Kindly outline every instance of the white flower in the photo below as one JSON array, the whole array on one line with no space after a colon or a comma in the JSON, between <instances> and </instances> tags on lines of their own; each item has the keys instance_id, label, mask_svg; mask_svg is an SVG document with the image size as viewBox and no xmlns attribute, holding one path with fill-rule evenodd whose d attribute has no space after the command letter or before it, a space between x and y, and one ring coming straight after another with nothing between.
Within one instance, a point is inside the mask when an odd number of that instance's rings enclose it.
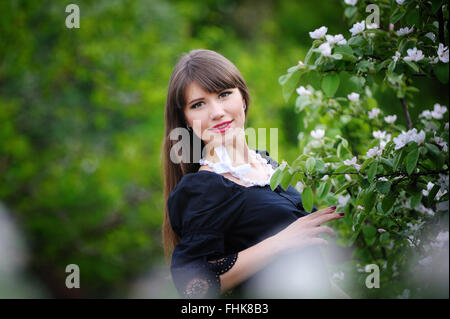
<instances>
[{"instance_id":1,"label":"white flower","mask_svg":"<svg viewBox=\"0 0 450 319\"><path fill-rule=\"evenodd\" d=\"M404 57L403 59L406 61L413 61L417 62L423 59L424 57L424 56L421 50L419 50L415 47L412 49L408 49L407 52L408 56Z\"/></svg>"},{"instance_id":2,"label":"white flower","mask_svg":"<svg viewBox=\"0 0 450 319\"><path fill-rule=\"evenodd\" d=\"M347 5L354 6L355 6L358 0L344 0L344 1Z\"/></svg>"},{"instance_id":3,"label":"white flower","mask_svg":"<svg viewBox=\"0 0 450 319\"><path fill-rule=\"evenodd\" d=\"M364 207L360 205L358 205L357 208L359 210L364 210Z\"/></svg>"},{"instance_id":4,"label":"white flower","mask_svg":"<svg viewBox=\"0 0 450 319\"><path fill-rule=\"evenodd\" d=\"M369 119L373 119L377 117L380 113L380 109L376 108L373 108L375 109L371 109L373 110L368 112Z\"/></svg>"},{"instance_id":5,"label":"white flower","mask_svg":"<svg viewBox=\"0 0 450 319\"><path fill-rule=\"evenodd\" d=\"M419 204L421 205L416 206L415 209L416 210L423 214L425 214L425 213L431 216L434 216L435 214L433 210L425 207L425 206L422 205L424 204Z\"/></svg>"},{"instance_id":6,"label":"white flower","mask_svg":"<svg viewBox=\"0 0 450 319\"><path fill-rule=\"evenodd\" d=\"M368 158L371 158L375 156L380 156L382 155L382 151L383 150L379 149L377 146L373 148L368 150L366 155L367 155Z\"/></svg>"},{"instance_id":7,"label":"white flower","mask_svg":"<svg viewBox=\"0 0 450 319\"><path fill-rule=\"evenodd\" d=\"M349 31L352 33L352 37L353 36L360 33L365 30L365 22L363 19L363 21L355 23Z\"/></svg>"},{"instance_id":8,"label":"white flower","mask_svg":"<svg viewBox=\"0 0 450 319\"><path fill-rule=\"evenodd\" d=\"M329 179L329 176L328 175L324 175L321 179L323 181L325 181Z\"/></svg>"},{"instance_id":9,"label":"white flower","mask_svg":"<svg viewBox=\"0 0 450 319\"><path fill-rule=\"evenodd\" d=\"M403 5L403 4L405 0L396 0L397 4L402 5Z\"/></svg>"},{"instance_id":10,"label":"white flower","mask_svg":"<svg viewBox=\"0 0 450 319\"><path fill-rule=\"evenodd\" d=\"M358 164L356 164L357 160L357 159L358 158L354 157L350 160L344 160L343 164L349 166L353 166L358 170L362 167Z\"/></svg>"},{"instance_id":11,"label":"white flower","mask_svg":"<svg viewBox=\"0 0 450 319\"><path fill-rule=\"evenodd\" d=\"M401 53L398 51L397 50L394 56L392 56L392 60L395 62L397 62L400 57L401 57Z\"/></svg>"},{"instance_id":12,"label":"white flower","mask_svg":"<svg viewBox=\"0 0 450 319\"><path fill-rule=\"evenodd\" d=\"M298 62L298 66L301 68L305 67L305 65L300 59Z\"/></svg>"},{"instance_id":13,"label":"white flower","mask_svg":"<svg viewBox=\"0 0 450 319\"><path fill-rule=\"evenodd\" d=\"M385 177L380 177L379 176L378 181L387 181L389 180Z\"/></svg>"},{"instance_id":14,"label":"white flower","mask_svg":"<svg viewBox=\"0 0 450 319\"><path fill-rule=\"evenodd\" d=\"M427 32L429 33L425 34L425 37L427 37L433 41L434 42L436 38L435 34L431 32Z\"/></svg>"},{"instance_id":15,"label":"white flower","mask_svg":"<svg viewBox=\"0 0 450 319\"><path fill-rule=\"evenodd\" d=\"M342 34L338 34L334 36L330 35L326 35L326 39L329 44L332 45L334 44L343 45L347 44L347 42L343 36Z\"/></svg>"},{"instance_id":16,"label":"white flower","mask_svg":"<svg viewBox=\"0 0 450 319\"><path fill-rule=\"evenodd\" d=\"M304 187L305 189L305 184L304 184L301 182L297 182L296 187L297 190L301 193L303 193Z\"/></svg>"},{"instance_id":17,"label":"white flower","mask_svg":"<svg viewBox=\"0 0 450 319\"><path fill-rule=\"evenodd\" d=\"M438 49L437 53L439 58L441 62L446 63L450 62L449 61L449 52L448 47L445 47L444 44L440 43Z\"/></svg>"},{"instance_id":18,"label":"white flower","mask_svg":"<svg viewBox=\"0 0 450 319\"><path fill-rule=\"evenodd\" d=\"M344 195L346 196L338 195L337 199L338 199L339 206L343 207L347 205L347 204L350 199L350 195Z\"/></svg>"},{"instance_id":19,"label":"white flower","mask_svg":"<svg viewBox=\"0 0 450 319\"><path fill-rule=\"evenodd\" d=\"M420 118L422 118L422 117L429 120L430 119L432 118L432 115L430 110L426 110L424 111L420 114L419 115Z\"/></svg>"},{"instance_id":20,"label":"white flower","mask_svg":"<svg viewBox=\"0 0 450 319\"><path fill-rule=\"evenodd\" d=\"M435 185L431 182L428 182L427 186L427 190L422 190L423 197L424 196L428 196L429 194L429 193L434 186Z\"/></svg>"},{"instance_id":21,"label":"white flower","mask_svg":"<svg viewBox=\"0 0 450 319\"><path fill-rule=\"evenodd\" d=\"M448 146L445 140L442 138L438 136L435 136L434 138L436 143L441 147L442 147L444 152L447 152L448 150Z\"/></svg>"},{"instance_id":22,"label":"white flower","mask_svg":"<svg viewBox=\"0 0 450 319\"><path fill-rule=\"evenodd\" d=\"M431 57L430 55L429 59L430 59L429 63L432 64L437 64L439 61L439 57Z\"/></svg>"},{"instance_id":23,"label":"white flower","mask_svg":"<svg viewBox=\"0 0 450 319\"><path fill-rule=\"evenodd\" d=\"M384 119L387 123L391 124L395 122L397 118L397 116L396 115L392 115L390 116L384 117Z\"/></svg>"},{"instance_id":24,"label":"white flower","mask_svg":"<svg viewBox=\"0 0 450 319\"><path fill-rule=\"evenodd\" d=\"M403 28L401 28L396 32L398 36L402 36L410 33L414 31L414 27L411 27L411 29L407 27Z\"/></svg>"},{"instance_id":25,"label":"white flower","mask_svg":"<svg viewBox=\"0 0 450 319\"><path fill-rule=\"evenodd\" d=\"M379 233L383 233L387 231L386 230L382 228L379 228L378 231Z\"/></svg>"},{"instance_id":26,"label":"white flower","mask_svg":"<svg viewBox=\"0 0 450 319\"><path fill-rule=\"evenodd\" d=\"M345 176L345 179L349 182L353 181L352 180L350 175L348 174L343 175Z\"/></svg>"},{"instance_id":27,"label":"white flower","mask_svg":"<svg viewBox=\"0 0 450 319\"><path fill-rule=\"evenodd\" d=\"M447 112L447 107L445 106L441 106L441 105L436 103L434 106L434 108L431 112L432 117L436 119L442 119L444 114Z\"/></svg>"},{"instance_id":28,"label":"white flower","mask_svg":"<svg viewBox=\"0 0 450 319\"><path fill-rule=\"evenodd\" d=\"M308 90L306 89L302 86L300 86L300 87L296 89L296 91L300 96L305 95L311 95L312 93Z\"/></svg>"},{"instance_id":29,"label":"white flower","mask_svg":"<svg viewBox=\"0 0 450 319\"><path fill-rule=\"evenodd\" d=\"M323 37L327 33L328 29L327 27L323 26L317 29L312 32L309 32L310 37L313 39L319 39Z\"/></svg>"},{"instance_id":30,"label":"white flower","mask_svg":"<svg viewBox=\"0 0 450 319\"><path fill-rule=\"evenodd\" d=\"M329 43L327 42L323 42L318 48L318 49L323 56L327 57L331 56L331 47Z\"/></svg>"},{"instance_id":31,"label":"white flower","mask_svg":"<svg viewBox=\"0 0 450 319\"><path fill-rule=\"evenodd\" d=\"M422 264L422 266L430 264L432 260L432 257L430 256L427 257L418 261L421 266Z\"/></svg>"},{"instance_id":32,"label":"white flower","mask_svg":"<svg viewBox=\"0 0 450 319\"><path fill-rule=\"evenodd\" d=\"M319 129L311 131L311 133L310 133L312 137L316 139L320 139L324 137L325 133L325 130Z\"/></svg>"},{"instance_id":33,"label":"white flower","mask_svg":"<svg viewBox=\"0 0 450 319\"><path fill-rule=\"evenodd\" d=\"M449 122L447 122L444 127L445 130L449 131Z\"/></svg>"},{"instance_id":34,"label":"white flower","mask_svg":"<svg viewBox=\"0 0 450 319\"><path fill-rule=\"evenodd\" d=\"M417 133L417 129L413 129L406 132L403 132L398 136L393 139L395 145L395 150L397 150L403 147L409 143L413 141L420 145L425 139L425 133L422 129L419 133Z\"/></svg>"},{"instance_id":35,"label":"white flower","mask_svg":"<svg viewBox=\"0 0 450 319\"><path fill-rule=\"evenodd\" d=\"M388 137L389 140L390 138L390 134L386 134L386 132L384 131L374 131L373 133L373 137L376 139L386 139Z\"/></svg>"},{"instance_id":36,"label":"white flower","mask_svg":"<svg viewBox=\"0 0 450 319\"><path fill-rule=\"evenodd\" d=\"M355 102L359 101L359 99L360 95L357 93L353 92L347 96L349 100Z\"/></svg>"}]
</instances>

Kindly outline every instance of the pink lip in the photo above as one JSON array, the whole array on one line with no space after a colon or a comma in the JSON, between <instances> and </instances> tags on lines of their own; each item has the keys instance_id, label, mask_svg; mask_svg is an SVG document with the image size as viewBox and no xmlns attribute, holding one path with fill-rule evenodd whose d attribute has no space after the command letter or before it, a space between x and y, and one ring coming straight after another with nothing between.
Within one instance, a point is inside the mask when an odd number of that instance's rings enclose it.
<instances>
[{"instance_id":1,"label":"pink lip","mask_svg":"<svg viewBox=\"0 0 450 319\"><path fill-rule=\"evenodd\" d=\"M220 129L213 129L214 132L221 133L226 131L231 125L232 121L229 121L227 125L224 127ZM221 124L215 125L218 126L223 125L223 124L228 122L224 122Z\"/></svg>"}]
</instances>

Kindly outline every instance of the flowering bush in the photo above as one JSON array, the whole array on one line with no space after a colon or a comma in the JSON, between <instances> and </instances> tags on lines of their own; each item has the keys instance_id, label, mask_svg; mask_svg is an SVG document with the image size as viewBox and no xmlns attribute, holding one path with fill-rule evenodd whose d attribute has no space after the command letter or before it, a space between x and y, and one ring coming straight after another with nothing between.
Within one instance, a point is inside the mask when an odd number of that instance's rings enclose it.
<instances>
[{"instance_id":1,"label":"flowering bush","mask_svg":"<svg viewBox=\"0 0 450 319\"><path fill-rule=\"evenodd\" d=\"M335 278L356 279L347 288L353 297L375 297L404 298L448 295L448 200L449 178L448 137L449 125L447 107L436 102L433 107L421 113L415 122L408 113L419 90L413 86L412 78L426 76L432 81L448 82L448 48L444 43L447 38L448 9L445 1L426 1L408 0L374 1L379 11L379 24L367 20L366 5L363 1L345 0L345 15L349 20L349 37L328 34L328 28L323 26L309 33L313 43L303 61L292 67L279 79L286 101L296 90L295 111L303 115L303 125L311 133L301 132L299 136L301 154L291 165L283 161L272 177L270 187L294 185L301 193L305 210L310 212L314 206L338 206L338 210L345 211L345 218L335 222L339 244L353 248L353 259L341 266ZM391 90L400 102L407 127L398 123L397 114L384 114L374 93L380 90ZM380 269L380 289L368 289L363 285L367 274L363 265L376 264ZM444 275L445 291L440 290L442 279ZM447 260L438 260L443 254Z\"/></svg>"}]
</instances>

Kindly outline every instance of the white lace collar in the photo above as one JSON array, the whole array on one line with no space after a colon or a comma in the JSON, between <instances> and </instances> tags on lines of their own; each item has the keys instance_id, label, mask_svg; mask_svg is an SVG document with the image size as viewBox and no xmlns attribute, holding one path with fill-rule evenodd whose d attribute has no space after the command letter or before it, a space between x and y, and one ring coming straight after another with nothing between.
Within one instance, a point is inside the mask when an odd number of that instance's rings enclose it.
<instances>
[{"instance_id":1,"label":"white lace collar","mask_svg":"<svg viewBox=\"0 0 450 319\"><path fill-rule=\"evenodd\" d=\"M264 181L256 181L246 178L245 175L251 171L251 166L249 163L237 166L233 166L230 158L225 147L221 145L214 147L214 151L221 161L214 163L202 158L199 161L200 165L207 165L213 168L214 172L219 174L230 173L235 177L249 184L261 186L270 185L270 179L274 171L272 167L261 155L250 149L249 151L253 153L260 162L268 167L270 172L270 176Z\"/></svg>"}]
</instances>

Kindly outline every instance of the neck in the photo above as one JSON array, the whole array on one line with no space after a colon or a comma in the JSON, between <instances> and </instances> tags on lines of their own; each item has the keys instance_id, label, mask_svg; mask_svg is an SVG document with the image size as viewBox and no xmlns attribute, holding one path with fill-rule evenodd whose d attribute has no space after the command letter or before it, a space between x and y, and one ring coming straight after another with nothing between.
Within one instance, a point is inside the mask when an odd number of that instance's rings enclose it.
<instances>
[{"instance_id":1,"label":"neck","mask_svg":"<svg viewBox=\"0 0 450 319\"><path fill-rule=\"evenodd\" d=\"M255 159L250 155L249 148L245 139L235 140L231 143L223 145L232 163L232 166L236 166L243 165L249 163L254 167ZM205 159L211 162L220 162L220 158L212 149L206 152ZM218 147L219 146L215 146L211 148Z\"/></svg>"}]
</instances>

